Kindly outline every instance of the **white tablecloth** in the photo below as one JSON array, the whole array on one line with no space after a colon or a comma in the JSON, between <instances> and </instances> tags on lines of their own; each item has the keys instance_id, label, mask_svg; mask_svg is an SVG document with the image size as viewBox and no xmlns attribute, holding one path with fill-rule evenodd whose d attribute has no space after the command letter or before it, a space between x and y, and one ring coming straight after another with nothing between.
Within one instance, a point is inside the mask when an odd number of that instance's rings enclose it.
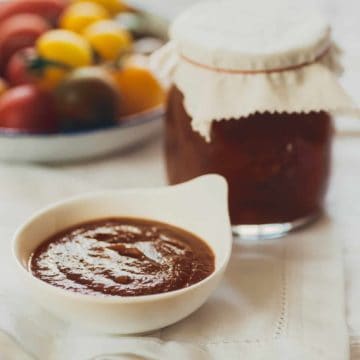
<instances>
[{"instance_id":1,"label":"white tablecloth","mask_svg":"<svg viewBox=\"0 0 360 360\"><path fill-rule=\"evenodd\" d=\"M40 206L47 204L63 195L69 196L68 188L63 194L62 183L74 183L74 192L78 192L80 188L84 191L95 188L116 188L154 186L163 185L165 181L160 139L156 138L145 145L105 159L101 159L91 162L57 166L23 165L0 164L0 184L2 196L0 206L1 247L0 260L0 273L1 281L0 296L4 291L8 292L21 285L10 269L14 269L10 254L10 240L15 227ZM337 231L342 241L346 283L346 314L351 343L352 359L360 359L360 243L357 238L360 231L360 149L360 122L348 119L340 119L337 124L342 134L336 140L334 151L334 167L332 182L327 204L330 213L335 214ZM342 81L360 103L360 43L358 39L360 28L358 17L360 10L359 0L317 0L331 19L336 30L334 35L346 51L345 63L347 71ZM53 190L44 192L36 188L36 183L32 179L38 175L47 178L49 183L53 183ZM14 324L19 333L22 329L21 324ZM15 360L29 359L25 355ZM21 201L22 191L26 201ZM172 1L168 8L174 9ZM13 195L15 191L17 195L15 200ZM0 340L0 349L4 346ZM29 196L29 188L33 189ZM319 239L319 247L323 245ZM13 177L14 181L8 181Z\"/></svg>"},{"instance_id":2,"label":"white tablecloth","mask_svg":"<svg viewBox=\"0 0 360 360\"><path fill-rule=\"evenodd\" d=\"M0 299L4 296L9 299L8 295L17 292L17 287L21 285L13 272L14 265L10 255L10 240L16 226L37 209L62 197L88 191L97 188L117 188L147 186L155 186L164 184L164 171L162 159L161 141L157 138L138 148L111 158L87 163L80 163L58 167L31 166L3 164L0 167L0 180L1 192L0 217L2 221L0 225L1 235L0 269L1 279ZM334 153L334 168L331 189L328 199L327 206L330 214L334 221L322 227L315 231L320 247L327 243L324 239L328 234L329 227L336 227L336 232L343 243L346 277L346 284L347 320L352 347L353 359L360 359L357 353L360 336L360 307L358 301L360 293L360 245L357 238L360 231L360 201L360 169L358 165L360 161L360 139L356 137L342 136L336 139ZM29 331L24 324L13 324L15 333L24 341L27 337L23 332ZM314 237L312 227L299 233L299 241L307 235ZM47 179L48 185L44 189L39 188L43 179ZM182 336L179 330L181 340L188 339L188 328ZM173 339L171 330L161 335ZM45 344L40 330L38 343ZM15 303L19 300L10 297L10 301ZM0 300L0 315L2 306L6 306ZM328 301L333 300L331 294ZM34 328L34 332L39 331Z\"/></svg>"}]
</instances>

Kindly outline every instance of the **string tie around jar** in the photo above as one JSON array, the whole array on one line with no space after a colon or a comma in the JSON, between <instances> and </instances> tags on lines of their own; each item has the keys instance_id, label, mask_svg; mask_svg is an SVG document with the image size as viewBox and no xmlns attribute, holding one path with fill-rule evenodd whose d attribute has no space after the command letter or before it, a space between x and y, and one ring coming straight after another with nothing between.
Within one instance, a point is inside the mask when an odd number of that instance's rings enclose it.
<instances>
[{"instance_id":1,"label":"string tie around jar","mask_svg":"<svg viewBox=\"0 0 360 360\"><path fill-rule=\"evenodd\" d=\"M321 53L312 60L289 66L270 69L247 70L235 69L229 69L219 68L197 62L182 54L179 56L182 60L194 66L215 72L221 73L234 74L251 75L264 74L277 73L297 70L306 66L312 65L312 64L316 63L326 56L330 51L332 45L328 45Z\"/></svg>"}]
</instances>

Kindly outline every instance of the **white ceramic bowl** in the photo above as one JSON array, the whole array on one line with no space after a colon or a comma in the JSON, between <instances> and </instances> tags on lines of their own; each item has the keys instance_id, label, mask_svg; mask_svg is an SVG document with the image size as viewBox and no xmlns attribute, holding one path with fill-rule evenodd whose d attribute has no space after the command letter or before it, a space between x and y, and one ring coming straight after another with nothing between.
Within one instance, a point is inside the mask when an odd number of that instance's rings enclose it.
<instances>
[{"instance_id":1,"label":"white ceramic bowl","mask_svg":"<svg viewBox=\"0 0 360 360\"><path fill-rule=\"evenodd\" d=\"M227 206L227 183L220 175L207 175L180 185L154 189L110 191L82 196L58 203L43 210L27 221L16 233L13 251L25 284L39 303L45 308L59 317L80 326L98 332L127 334L145 332L164 327L183 319L201 306L215 289L222 277L230 256L232 243L231 229ZM34 277L28 270L28 263L30 255L45 239L61 230L82 222L103 218L117 216L140 217L165 222L185 229L197 235L209 244L215 255L215 272L204 280L187 288L167 293L152 295L132 297L111 296L107 297L80 294L52 286Z\"/></svg>"},{"instance_id":2,"label":"white ceramic bowl","mask_svg":"<svg viewBox=\"0 0 360 360\"><path fill-rule=\"evenodd\" d=\"M71 133L49 134L34 134L13 132L4 130L0 131L0 160L8 161L53 163L58 162L78 161L106 155L112 152L120 150L135 144L153 135L159 131L161 127L161 121L164 111L162 107L126 118L122 124L116 125L108 128L89 130Z\"/></svg>"}]
</instances>

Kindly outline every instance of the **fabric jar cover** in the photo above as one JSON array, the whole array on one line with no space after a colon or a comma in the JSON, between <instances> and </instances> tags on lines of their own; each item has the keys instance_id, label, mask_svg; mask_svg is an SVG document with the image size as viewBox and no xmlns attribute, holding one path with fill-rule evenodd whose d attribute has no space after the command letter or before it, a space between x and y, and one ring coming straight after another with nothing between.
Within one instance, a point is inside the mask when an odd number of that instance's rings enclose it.
<instances>
[{"instance_id":1,"label":"fabric jar cover","mask_svg":"<svg viewBox=\"0 0 360 360\"><path fill-rule=\"evenodd\" d=\"M359 110L338 82L337 77L342 69L339 60L340 51L331 39L331 29L326 20L316 11L281 0L271 1L254 0L248 1L226 0L201 2L191 7L175 19L170 30L170 42L153 55L152 62L153 66L161 69L161 76L171 80L184 95L184 105L187 112L192 118L192 127L209 142L212 121L217 121L245 117L256 112L272 112L307 113L313 111L324 111L336 114L359 115Z\"/></svg>"}]
</instances>

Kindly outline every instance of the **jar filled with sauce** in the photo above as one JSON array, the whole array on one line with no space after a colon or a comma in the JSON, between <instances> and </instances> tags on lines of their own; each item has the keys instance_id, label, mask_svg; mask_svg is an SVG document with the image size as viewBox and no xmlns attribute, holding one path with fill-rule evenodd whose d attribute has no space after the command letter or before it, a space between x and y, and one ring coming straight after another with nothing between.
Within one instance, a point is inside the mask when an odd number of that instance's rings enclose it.
<instances>
[{"instance_id":1,"label":"jar filled with sauce","mask_svg":"<svg viewBox=\"0 0 360 360\"><path fill-rule=\"evenodd\" d=\"M227 179L229 186L229 209L234 232L244 238L267 238L282 235L293 229L311 222L322 212L329 181L333 132L333 113L354 112L355 106L338 82L337 77L341 70L338 60L339 51L332 41L329 24L315 11L289 5L283 1L265 2L257 0L249 2L227 0L221 2L211 1L198 4L187 10L174 21L170 31L171 42L156 55L155 61L167 71L172 83L169 92L165 125L165 155L169 183L176 184L207 173L219 173Z\"/></svg>"}]
</instances>

